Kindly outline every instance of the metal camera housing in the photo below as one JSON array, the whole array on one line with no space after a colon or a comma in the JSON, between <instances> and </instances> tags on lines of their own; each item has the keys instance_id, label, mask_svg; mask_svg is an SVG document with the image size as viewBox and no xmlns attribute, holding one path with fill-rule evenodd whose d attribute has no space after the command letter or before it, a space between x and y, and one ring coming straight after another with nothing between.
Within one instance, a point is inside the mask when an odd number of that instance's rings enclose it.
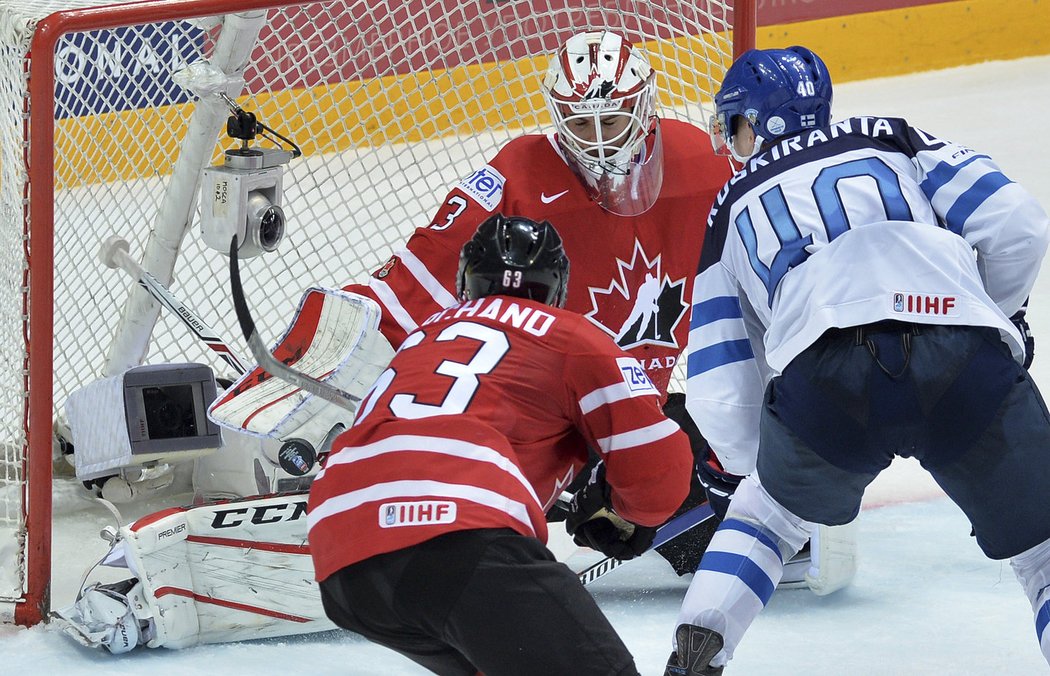
<instances>
[{"instance_id":1,"label":"metal camera housing","mask_svg":"<svg viewBox=\"0 0 1050 676\"><path fill-rule=\"evenodd\" d=\"M292 154L287 150L266 148L240 148L226 151L224 165L205 168L202 177L201 204L201 232L205 244L214 249L228 254L232 237L237 234L239 244L238 255L244 259L275 251L285 235L286 217L282 207L284 165L290 161Z\"/></svg>"}]
</instances>

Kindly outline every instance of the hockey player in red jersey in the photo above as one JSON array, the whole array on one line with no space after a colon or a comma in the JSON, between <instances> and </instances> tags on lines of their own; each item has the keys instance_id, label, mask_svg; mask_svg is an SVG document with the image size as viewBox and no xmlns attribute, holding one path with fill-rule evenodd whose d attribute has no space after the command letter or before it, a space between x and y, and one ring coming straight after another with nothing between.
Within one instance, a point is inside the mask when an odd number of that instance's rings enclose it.
<instances>
[{"instance_id":1,"label":"hockey player in red jersey","mask_svg":"<svg viewBox=\"0 0 1050 676\"><path fill-rule=\"evenodd\" d=\"M553 58L542 86L556 132L515 138L449 192L429 225L417 228L405 250L394 255L364 284L344 287L377 300L383 311L381 330L395 348L429 315L454 303L453 275L460 249L483 220L495 212L546 219L559 224L566 252L574 264L566 308L584 316L637 359L662 393L667 390L673 368L687 342L689 302L705 229L705 215L732 171L727 160L714 154L707 133L683 121L659 118L655 112L656 76L643 53L619 34L611 31L590 31L571 36Z\"/></svg>"},{"instance_id":2,"label":"hockey player in red jersey","mask_svg":"<svg viewBox=\"0 0 1050 676\"><path fill-rule=\"evenodd\" d=\"M395 358L364 399L352 427L336 439L333 452L311 488L308 516L310 548L325 610L331 621L403 654L438 674L637 674L632 657L576 576L543 546L547 536L545 511L560 497L566 480L587 461L590 446L603 460L575 500L573 526L638 554L652 541L653 530L677 508L687 494L692 457L686 435L660 411L661 396L637 361L579 314L563 310L570 269L557 233L549 223L496 215L486 220L462 249L457 280L458 304L435 313L407 336Z\"/></svg>"}]
</instances>

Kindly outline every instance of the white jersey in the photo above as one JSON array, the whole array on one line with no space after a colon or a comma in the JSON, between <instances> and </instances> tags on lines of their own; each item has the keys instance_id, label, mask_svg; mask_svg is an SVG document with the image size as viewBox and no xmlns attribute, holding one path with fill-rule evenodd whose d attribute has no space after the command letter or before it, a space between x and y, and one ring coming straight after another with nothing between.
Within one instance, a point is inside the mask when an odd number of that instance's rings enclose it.
<instances>
[{"instance_id":1,"label":"white jersey","mask_svg":"<svg viewBox=\"0 0 1050 676\"><path fill-rule=\"evenodd\" d=\"M1008 318L1020 308L1031 290L1047 245L1050 226L1046 213L1032 196L1007 178L989 158L964 147L936 139L898 119L858 117L780 141L748 162L726 185L712 209L694 293L689 342L687 394L689 410L728 472L745 475L753 471L758 442L758 420L765 384L829 328L857 326L887 319L921 323L997 327L1019 361L1024 358L1023 340Z\"/></svg>"}]
</instances>

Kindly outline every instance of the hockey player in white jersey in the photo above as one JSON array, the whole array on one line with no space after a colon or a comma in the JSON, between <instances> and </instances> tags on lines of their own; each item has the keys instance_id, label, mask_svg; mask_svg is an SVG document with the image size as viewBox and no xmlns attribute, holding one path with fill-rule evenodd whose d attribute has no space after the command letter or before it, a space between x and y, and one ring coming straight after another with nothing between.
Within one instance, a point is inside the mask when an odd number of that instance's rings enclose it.
<instances>
[{"instance_id":1,"label":"hockey player in white jersey","mask_svg":"<svg viewBox=\"0 0 1050 676\"><path fill-rule=\"evenodd\" d=\"M688 351L687 405L729 474L745 475L690 585L678 618L667 675L719 674L780 581L784 563L801 548L813 523L844 524L857 517L864 488L898 455L916 458L972 522L978 545L992 559L1009 559L1034 609L1040 648L1050 661L1050 513L1044 495L1050 480L1050 424L1042 398L1026 369L1034 346L1023 314L1050 237L1047 214L1032 196L1005 176L989 157L916 129L900 118L860 117L830 123L832 88L827 68L810 49L793 48L748 51L729 69L715 101L717 137L744 165L722 191L712 210L693 298L693 318Z\"/></svg>"}]
</instances>

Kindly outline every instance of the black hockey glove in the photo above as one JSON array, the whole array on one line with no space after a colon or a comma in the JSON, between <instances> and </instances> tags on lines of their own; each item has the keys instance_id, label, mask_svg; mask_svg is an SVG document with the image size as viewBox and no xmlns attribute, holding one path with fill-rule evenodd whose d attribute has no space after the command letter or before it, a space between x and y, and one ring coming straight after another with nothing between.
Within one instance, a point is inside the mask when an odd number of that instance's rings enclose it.
<instances>
[{"instance_id":1,"label":"black hockey glove","mask_svg":"<svg viewBox=\"0 0 1050 676\"><path fill-rule=\"evenodd\" d=\"M664 415L678 424L682 431L686 433L695 459L699 462L706 457L708 450L708 445L697 426L687 411L685 403L686 398L684 393L669 393L663 408Z\"/></svg>"},{"instance_id":2,"label":"black hockey glove","mask_svg":"<svg viewBox=\"0 0 1050 676\"><path fill-rule=\"evenodd\" d=\"M605 479L605 463L599 463L593 469L586 485L575 494L569 504L569 513L565 521L566 529L577 545L597 550L608 556L621 560L628 560L636 557L648 550L655 538L656 528L639 526L626 521L610 511L610 489Z\"/></svg>"},{"instance_id":3,"label":"black hockey glove","mask_svg":"<svg viewBox=\"0 0 1050 676\"><path fill-rule=\"evenodd\" d=\"M724 520L732 496L743 477L730 474L725 472L717 458L709 449L704 460L696 463L696 474L707 495L711 508L719 520Z\"/></svg>"},{"instance_id":4,"label":"black hockey glove","mask_svg":"<svg viewBox=\"0 0 1050 676\"><path fill-rule=\"evenodd\" d=\"M1027 298L1021 308L1010 319L1013 324L1018 328L1024 342L1025 350L1025 356L1023 365L1026 370L1029 369L1034 360L1035 342L1030 326L1026 320L1026 314L1028 301Z\"/></svg>"}]
</instances>

